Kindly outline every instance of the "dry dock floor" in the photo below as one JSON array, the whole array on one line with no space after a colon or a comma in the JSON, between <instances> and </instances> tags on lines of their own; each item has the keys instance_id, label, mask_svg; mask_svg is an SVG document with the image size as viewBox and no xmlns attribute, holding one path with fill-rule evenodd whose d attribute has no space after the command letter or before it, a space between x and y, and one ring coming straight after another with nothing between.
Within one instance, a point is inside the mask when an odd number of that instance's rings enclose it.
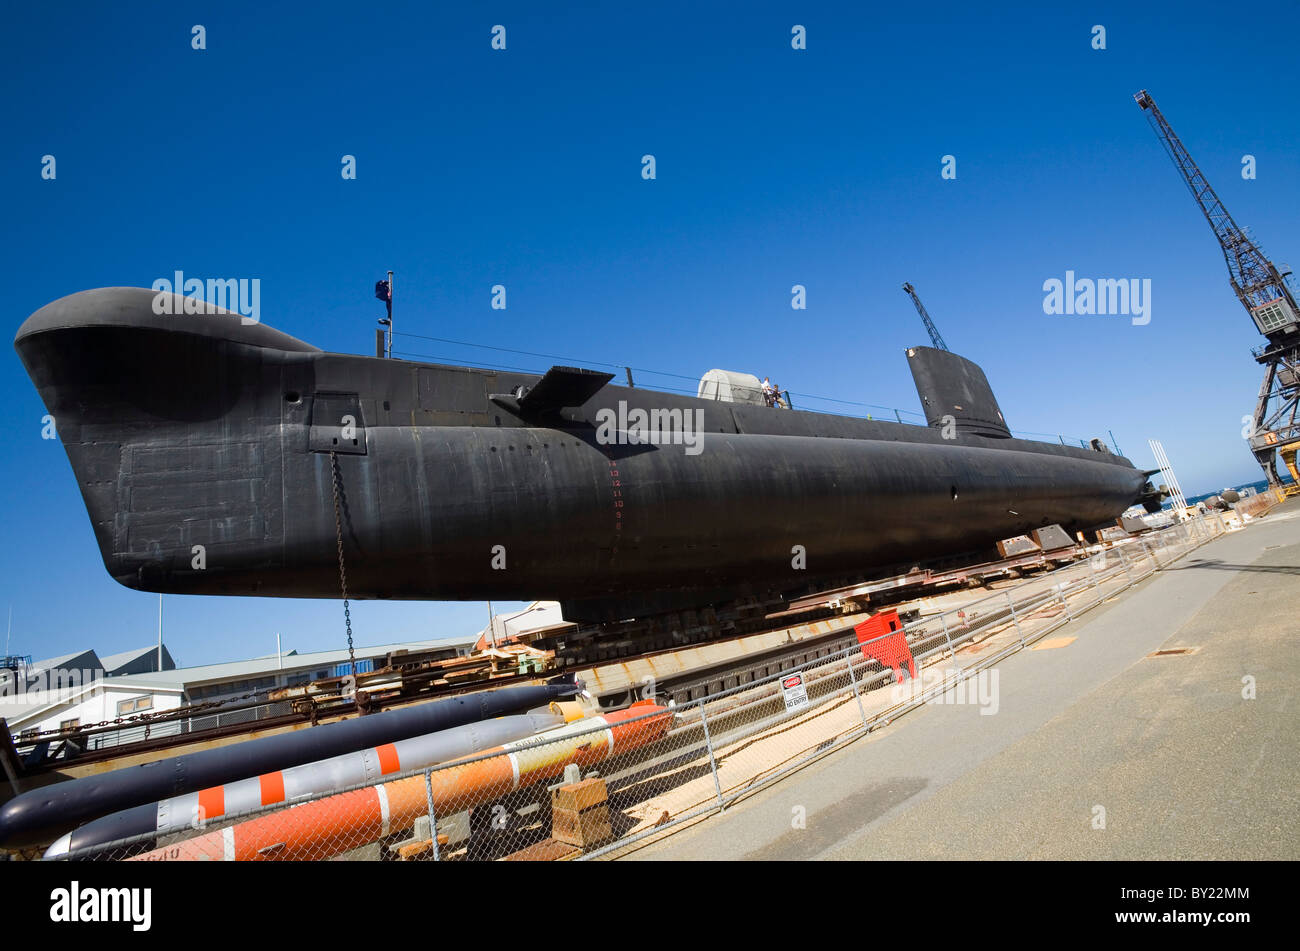
<instances>
[{"instance_id":1,"label":"dry dock floor","mask_svg":"<svg viewBox=\"0 0 1300 951\"><path fill-rule=\"evenodd\" d=\"M928 704L715 815L625 856L631 859L1146 859L1300 859L1300 500L1292 500L1241 531L1210 542L1115 600L1099 606L1033 649L1020 651L998 664L997 713L982 715L980 704ZM1153 652L1186 647L1195 651L1150 658Z\"/></svg>"}]
</instances>

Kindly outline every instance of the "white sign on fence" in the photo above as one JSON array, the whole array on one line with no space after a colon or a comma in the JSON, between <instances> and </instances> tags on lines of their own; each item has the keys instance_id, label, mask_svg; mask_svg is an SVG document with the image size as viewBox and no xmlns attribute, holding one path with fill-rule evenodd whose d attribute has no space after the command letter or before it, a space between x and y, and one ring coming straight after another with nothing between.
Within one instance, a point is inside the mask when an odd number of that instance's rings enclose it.
<instances>
[{"instance_id":1,"label":"white sign on fence","mask_svg":"<svg viewBox=\"0 0 1300 951\"><path fill-rule=\"evenodd\" d=\"M795 672L782 678L782 694L787 712L798 710L809 706L809 701L801 672Z\"/></svg>"}]
</instances>

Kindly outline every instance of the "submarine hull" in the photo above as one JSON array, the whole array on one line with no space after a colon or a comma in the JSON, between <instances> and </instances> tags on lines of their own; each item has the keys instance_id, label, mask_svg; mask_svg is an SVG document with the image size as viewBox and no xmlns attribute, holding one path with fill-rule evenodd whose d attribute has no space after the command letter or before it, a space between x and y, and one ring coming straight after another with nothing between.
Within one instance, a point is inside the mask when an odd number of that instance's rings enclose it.
<instances>
[{"instance_id":1,"label":"submarine hull","mask_svg":"<svg viewBox=\"0 0 1300 951\"><path fill-rule=\"evenodd\" d=\"M814 581L986 549L1000 539L1056 522L1072 532L1110 522L1143 494L1146 475L1120 456L1004 436L996 404L969 427L958 405L955 426L943 427L942 392L922 391L930 428L713 401L610 385L607 375L561 368L537 375L331 354L235 314L158 316L149 289L111 288L72 294L31 315L14 343L55 422L80 486L106 569L123 585L152 592L303 597L339 596L337 541L342 534L350 597L406 599L557 599L578 605L692 591L789 591ZM666 427L634 426L638 412ZM939 353L916 347L914 360Z\"/></svg>"}]
</instances>

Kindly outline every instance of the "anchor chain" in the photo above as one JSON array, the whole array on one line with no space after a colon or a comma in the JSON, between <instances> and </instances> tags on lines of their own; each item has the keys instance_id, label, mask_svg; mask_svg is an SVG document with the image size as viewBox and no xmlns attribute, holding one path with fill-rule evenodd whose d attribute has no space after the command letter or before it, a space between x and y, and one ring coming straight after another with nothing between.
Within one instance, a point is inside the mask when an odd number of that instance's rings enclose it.
<instances>
[{"instance_id":1,"label":"anchor chain","mask_svg":"<svg viewBox=\"0 0 1300 951\"><path fill-rule=\"evenodd\" d=\"M352 690L355 694L355 681L356 665L350 617L350 608L347 590L347 586L340 507L340 476L337 455L335 451L330 452L332 475L333 498L341 592L343 601L350 668L350 674Z\"/></svg>"}]
</instances>

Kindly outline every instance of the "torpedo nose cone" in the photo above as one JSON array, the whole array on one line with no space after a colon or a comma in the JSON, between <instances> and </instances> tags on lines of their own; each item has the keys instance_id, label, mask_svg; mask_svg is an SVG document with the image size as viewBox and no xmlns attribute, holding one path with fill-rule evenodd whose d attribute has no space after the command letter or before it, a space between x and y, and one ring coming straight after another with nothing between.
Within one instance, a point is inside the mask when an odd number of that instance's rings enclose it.
<instances>
[{"instance_id":1,"label":"torpedo nose cone","mask_svg":"<svg viewBox=\"0 0 1300 951\"><path fill-rule=\"evenodd\" d=\"M33 790L15 797L0 808L0 847L9 848L19 848L28 847L40 841L40 835L47 830L43 828L42 811L50 805L50 798L42 791Z\"/></svg>"},{"instance_id":2,"label":"torpedo nose cone","mask_svg":"<svg viewBox=\"0 0 1300 951\"><path fill-rule=\"evenodd\" d=\"M43 860L54 860L67 857L71 849L71 843L72 833L67 833L62 836L47 848L43 856Z\"/></svg>"}]
</instances>

